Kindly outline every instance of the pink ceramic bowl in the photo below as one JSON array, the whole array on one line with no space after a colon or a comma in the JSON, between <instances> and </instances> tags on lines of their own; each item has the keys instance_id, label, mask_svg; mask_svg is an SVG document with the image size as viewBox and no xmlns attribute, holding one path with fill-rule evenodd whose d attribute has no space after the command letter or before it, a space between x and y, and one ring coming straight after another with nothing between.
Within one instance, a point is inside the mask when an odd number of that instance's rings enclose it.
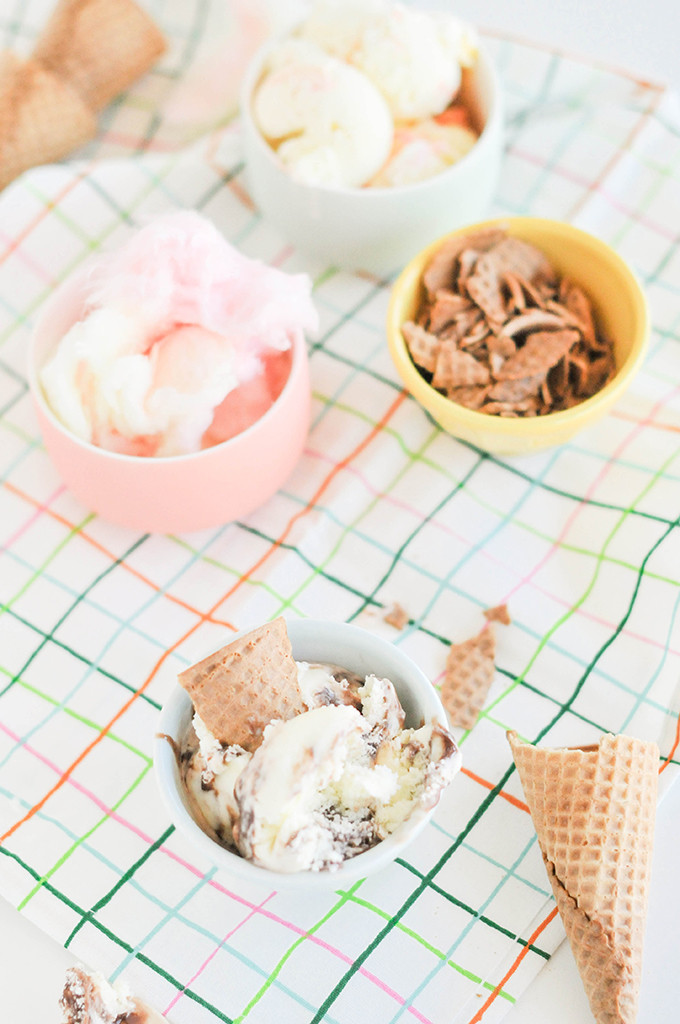
<instances>
[{"instance_id":1,"label":"pink ceramic bowl","mask_svg":"<svg viewBox=\"0 0 680 1024\"><path fill-rule=\"evenodd\" d=\"M105 519L138 531L165 533L186 532L220 525L247 515L274 494L290 474L301 455L309 427L310 407L310 387L306 343L301 336L294 346L290 375L278 399L257 422L228 441L189 455L149 458L112 453L80 440L61 425L48 406L39 381L39 371L53 348L82 313L86 291L87 267L82 268L57 289L44 306L31 339L28 371L29 385L45 445L67 487L82 504Z\"/></svg>"}]
</instances>

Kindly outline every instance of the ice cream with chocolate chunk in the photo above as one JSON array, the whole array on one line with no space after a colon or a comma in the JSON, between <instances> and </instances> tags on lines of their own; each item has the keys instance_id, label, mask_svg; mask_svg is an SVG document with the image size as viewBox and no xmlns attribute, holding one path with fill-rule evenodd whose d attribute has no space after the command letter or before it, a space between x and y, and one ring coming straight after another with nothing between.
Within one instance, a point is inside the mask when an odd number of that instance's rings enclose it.
<instances>
[{"instance_id":1,"label":"ice cream with chocolate chunk","mask_svg":"<svg viewBox=\"0 0 680 1024\"><path fill-rule=\"evenodd\" d=\"M139 999L126 992L120 984L111 985L100 972L89 971L79 965L68 968L60 1003L62 1014L62 1024L167 1024L166 1018Z\"/></svg>"},{"instance_id":2,"label":"ice cream with chocolate chunk","mask_svg":"<svg viewBox=\"0 0 680 1024\"><path fill-rule=\"evenodd\" d=\"M333 870L392 834L418 808L431 808L460 766L460 755L450 734L434 721L405 729L404 714L392 680L371 674L361 677L336 666L292 661L296 673L291 673L283 618L243 636L179 677L192 695L200 694L181 760L195 818L208 834L260 866L282 872ZM262 698L241 702L229 723L218 695L207 696L215 684L220 693L239 692L243 680L247 689L257 678ZM247 746L234 740L247 735ZM237 704L228 696L227 705L233 709ZM245 733L242 718L250 716Z\"/></svg>"}]
</instances>

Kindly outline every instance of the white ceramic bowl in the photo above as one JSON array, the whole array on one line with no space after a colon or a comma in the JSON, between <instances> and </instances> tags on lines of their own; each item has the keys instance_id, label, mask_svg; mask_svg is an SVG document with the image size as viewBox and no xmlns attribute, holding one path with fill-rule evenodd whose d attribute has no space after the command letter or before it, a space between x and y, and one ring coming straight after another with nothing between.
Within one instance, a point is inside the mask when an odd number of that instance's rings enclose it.
<instances>
[{"instance_id":1,"label":"white ceramic bowl","mask_svg":"<svg viewBox=\"0 0 680 1024\"><path fill-rule=\"evenodd\" d=\"M187 693L178 683L162 708L154 745L154 763L161 795L173 823L210 861L236 878L273 889L292 888L314 891L339 889L382 868L402 852L422 830L434 811L418 809L390 836L372 848L345 862L336 871L279 873L258 866L222 846L200 828L192 815L186 789L181 779L175 751L182 743L191 722L194 707ZM415 727L433 720L448 728L446 716L436 691L419 667L399 648L382 638L350 624L308 619L286 622L295 660L330 662L364 676L371 673L390 678L394 684L405 712L405 727Z\"/></svg>"},{"instance_id":2,"label":"white ceramic bowl","mask_svg":"<svg viewBox=\"0 0 680 1024\"><path fill-rule=\"evenodd\" d=\"M261 78L267 56L280 40L271 41L260 49L252 59L244 79L241 96L241 117L248 187L263 216L279 229L288 242L310 257L349 270L366 270L385 276L398 269L420 249L453 229L485 216L496 188L501 164L503 141L502 95L493 63L482 44L475 68L464 73L462 95L482 129L478 141L462 159L443 172L416 184L390 188L329 188L296 183L284 169L258 129L252 115L253 94Z\"/></svg>"}]
</instances>

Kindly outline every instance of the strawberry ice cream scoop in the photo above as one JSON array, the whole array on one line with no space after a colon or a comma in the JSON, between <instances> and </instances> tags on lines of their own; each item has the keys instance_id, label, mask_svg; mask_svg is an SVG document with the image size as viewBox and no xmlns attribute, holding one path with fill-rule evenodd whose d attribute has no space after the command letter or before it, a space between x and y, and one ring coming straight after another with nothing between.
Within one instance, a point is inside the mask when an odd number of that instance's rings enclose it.
<instances>
[{"instance_id":1,"label":"strawberry ice cream scoop","mask_svg":"<svg viewBox=\"0 0 680 1024\"><path fill-rule=\"evenodd\" d=\"M283 386L278 378L288 365L292 340L317 326L307 275L289 275L243 256L203 216L184 210L159 218L136 233L120 249L98 258L92 267L85 310L81 319L66 333L41 372L41 386L54 413L69 430L83 440L123 454L165 456L189 453L233 435L267 410ZM243 411L244 392L258 394L258 403ZM222 406L230 394L235 398L226 410ZM213 421L221 408L218 428Z\"/></svg>"},{"instance_id":2,"label":"strawberry ice cream scoop","mask_svg":"<svg viewBox=\"0 0 680 1024\"><path fill-rule=\"evenodd\" d=\"M394 146L389 159L370 183L372 187L398 187L415 183L442 172L466 155L477 141L477 133L466 124L440 123L434 119L430 118L407 124L395 131Z\"/></svg>"}]
</instances>

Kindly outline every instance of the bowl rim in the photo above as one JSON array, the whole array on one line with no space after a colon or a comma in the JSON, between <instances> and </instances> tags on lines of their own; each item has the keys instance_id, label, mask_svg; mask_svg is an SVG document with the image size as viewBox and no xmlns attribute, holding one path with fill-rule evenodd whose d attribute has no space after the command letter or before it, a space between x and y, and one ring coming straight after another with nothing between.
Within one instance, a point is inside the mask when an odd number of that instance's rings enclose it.
<instances>
[{"instance_id":1,"label":"bowl rim","mask_svg":"<svg viewBox=\"0 0 680 1024\"><path fill-rule=\"evenodd\" d=\"M435 417L455 417L460 426L476 431L482 428L488 435L519 439L533 436L548 424L555 427L576 427L582 421L588 421L602 403L613 404L625 389L642 364L649 344L650 328L650 313L647 299L638 277L629 265L611 246L595 235L565 221L541 217L508 215L500 216L469 224L446 233L416 254L402 270L392 285L387 309L386 330L389 351L403 382L416 399ZM469 409L447 398L429 384L413 363L401 330L403 323L404 291L421 278L428 260L448 239L493 227L507 227L510 233L523 238L523 228L532 226L553 236L561 236L570 242L585 243L603 260L615 269L628 285L628 293L634 306L638 325L630 350L610 381L596 393L571 408L534 417L508 418ZM531 242L540 249L540 243L534 237Z\"/></svg>"},{"instance_id":2,"label":"bowl rim","mask_svg":"<svg viewBox=\"0 0 680 1024\"><path fill-rule=\"evenodd\" d=\"M437 804L429 808L418 807L394 832L368 850L344 862L334 871L280 873L255 864L223 846L204 832L189 811L181 795L176 753L168 737L177 743L182 719L191 715L192 703L188 692L177 681L170 691L161 709L154 735L153 759L157 785L164 805L174 825L213 864L236 878L276 889L293 889L315 891L337 890L346 884L368 876L394 860L424 828L436 810ZM435 688L419 666L411 657L384 637L350 623L308 618L286 622L295 657L295 646L312 638L331 636L352 643L367 644L403 669L404 678L394 681L398 691L403 687L418 695L418 705L425 721L433 720L449 728L445 712ZM252 631L250 627L228 636L230 642Z\"/></svg>"},{"instance_id":3,"label":"bowl rim","mask_svg":"<svg viewBox=\"0 0 680 1024\"><path fill-rule=\"evenodd\" d=\"M47 401L40 380L36 350L41 337L49 322L53 309L64 301L68 301L70 294L81 288L97 258L97 252L89 255L61 281L57 284L42 306L30 335L27 348L27 377L30 393L41 413L59 434L83 450L113 462L132 465L148 465L151 461L155 465L180 465L186 462L215 457L215 453L243 442L246 436L264 428L271 417L277 413L277 408L295 385L294 380L304 368L307 361L307 342L303 331L296 331L291 339L291 360L288 375L281 391L264 414L242 431L226 440L194 452L161 456L134 455L112 451L94 444L79 437L67 428L58 418ZM48 351L52 353L60 342L56 341Z\"/></svg>"},{"instance_id":4,"label":"bowl rim","mask_svg":"<svg viewBox=\"0 0 680 1024\"><path fill-rule=\"evenodd\" d=\"M480 68L487 77L490 86L489 109L484 126L473 146L453 164L441 171L422 180L403 185L374 188L363 186L331 186L320 184L309 184L296 181L276 158L276 153L267 142L256 123L252 111L252 101L255 89L261 79L265 58L282 42L291 38L302 19L287 30L272 36L259 46L248 62L239 93L239 106L240 118L246 129L246 134L257 148L259 154L294 186L314 192L349 197L370 196L373 202L387 202L392 197L409 197L432 186L433 182L441 182L479 158L479 153L484 151L493 137L501 130L504 114L504 98L497 69L483 40L478 37L477 60L472 69Z\"/></svg>"}]
</instances>

